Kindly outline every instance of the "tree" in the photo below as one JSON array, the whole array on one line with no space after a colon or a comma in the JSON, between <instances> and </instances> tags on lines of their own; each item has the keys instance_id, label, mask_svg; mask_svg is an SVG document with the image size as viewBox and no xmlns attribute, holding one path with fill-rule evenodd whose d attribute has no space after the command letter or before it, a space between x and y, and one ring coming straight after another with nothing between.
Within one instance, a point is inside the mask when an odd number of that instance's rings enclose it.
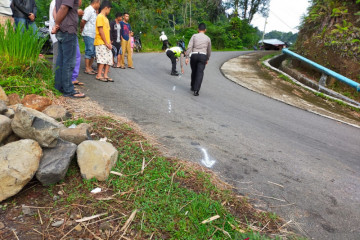
<instances>
[{"instance_id":1,"label":"tree","mask_svg":"<svg viewBox=\"0 0 360 240\"><path fill-rule=\"evenodd\" d=\"M239 16L244 20L248 22L250 24L255 14L258 13L262 14L266 16L268 12L268 5L270 0L232 0L230 1L230 5L234 10L234 15Z\"/></svg>"}]
</instances>

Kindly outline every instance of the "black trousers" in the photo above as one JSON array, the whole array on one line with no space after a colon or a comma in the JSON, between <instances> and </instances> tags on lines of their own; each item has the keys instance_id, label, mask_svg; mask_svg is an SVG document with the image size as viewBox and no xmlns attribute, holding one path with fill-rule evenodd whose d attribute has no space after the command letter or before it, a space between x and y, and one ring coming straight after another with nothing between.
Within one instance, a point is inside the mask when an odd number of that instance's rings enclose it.
<instances>
[{"instance_id":1,"label":"black trousers","mask_svg":"<svg viewBox=\"0 0 360 240\"><path fill-rule=\"evenodd\" d=\"M168 48L169 44L168 40L164 40L163 43L162 50L164 50Z\"/></svg>"},{"instance_id":2,"label":"black trousers","mask_svg":"<svg viewBox=\"0 0 360 240\"><path fill-rule=\"evenodd\" d=\"M166 53L167 55L170 59L172 63L172 71L170 72L175 73L177 72L176 69L176 60L175 53L170 50L169 49Z\"/></svg>"},{"instance_id":3,"label":"black trousers","mask_svg":"<svg viewBox=\"0 0 360 240\"><path fill-rule=\"evenodd\" d=\"M205 66L206 66L207 59L207 55L201 54L192 54L191 57L190 61L190 65L192 70L191 77L191 87L194 91L198 91L200 90L203 79Z\"/></svg>"}]
</instances>

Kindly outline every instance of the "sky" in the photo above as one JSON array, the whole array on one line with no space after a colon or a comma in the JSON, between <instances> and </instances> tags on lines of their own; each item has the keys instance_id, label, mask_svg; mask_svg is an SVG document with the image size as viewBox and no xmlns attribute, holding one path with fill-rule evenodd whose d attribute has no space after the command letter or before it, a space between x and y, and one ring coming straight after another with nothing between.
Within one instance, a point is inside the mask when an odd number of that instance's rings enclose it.
<instances>
[{"instance_id":1,"label":"sky","mask_svg":"<svg viewBox=\"0 0 360 240\"><path fill-rule=\"evenodd\" d=\"M271 31L275 30L283 32L291 32L295 33L299 31L297 28L300 24L302 16L307 13L307 9L309 5L308 0L270 0L270 10L265 31L267 33ZM260 31L264 31L265 18L258 14L254 16L254 17L251 23L254 27L258 27Z\"/></svg>"}]
</instances>

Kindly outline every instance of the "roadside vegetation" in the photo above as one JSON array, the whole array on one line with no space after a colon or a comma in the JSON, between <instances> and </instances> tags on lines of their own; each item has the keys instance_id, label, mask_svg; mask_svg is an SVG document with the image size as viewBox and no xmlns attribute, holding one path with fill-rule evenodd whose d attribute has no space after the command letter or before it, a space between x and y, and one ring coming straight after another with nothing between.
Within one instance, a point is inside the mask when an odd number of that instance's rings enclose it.
<instances>
[{"instance_id":1,"label":"roadside vegetation","mask_svg":"<svg viewBox=\"0 0 360 240\"><path fill-rule=\"evenodd\" d=\"M39 58L39 55L45 40L34 36L32 30L16 30L8 23L6 26L0 25L0 84L7 94L16 93L22 96L29 94L47 95L55 93L54 84L54 78L51 65L46 59Z\"/></svg>"}]
</instances>

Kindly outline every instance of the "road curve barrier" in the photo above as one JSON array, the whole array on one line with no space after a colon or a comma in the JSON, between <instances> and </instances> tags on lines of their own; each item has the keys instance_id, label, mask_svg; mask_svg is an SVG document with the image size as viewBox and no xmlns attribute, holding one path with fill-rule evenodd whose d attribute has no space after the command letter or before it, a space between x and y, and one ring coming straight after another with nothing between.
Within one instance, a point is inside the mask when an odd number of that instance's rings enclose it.
<instances>
[{"instance_id":1,"label":"road curve barrier","mask_svg":"<svg viewBox=\"0 0 360 240\"><path fill-rule=\"evenodd\" d=\"M323 75L320 80L319 84L323 85L326 81L327 76L330 76L340 81L345 83L350 86L354 88L359 92L360 92L360 84L346 77L331 70L304 57L293 52L286 48L285 47L282 51L283 53L303 62L304 62L323 73Z\"/></svg>"}]
</instances>

